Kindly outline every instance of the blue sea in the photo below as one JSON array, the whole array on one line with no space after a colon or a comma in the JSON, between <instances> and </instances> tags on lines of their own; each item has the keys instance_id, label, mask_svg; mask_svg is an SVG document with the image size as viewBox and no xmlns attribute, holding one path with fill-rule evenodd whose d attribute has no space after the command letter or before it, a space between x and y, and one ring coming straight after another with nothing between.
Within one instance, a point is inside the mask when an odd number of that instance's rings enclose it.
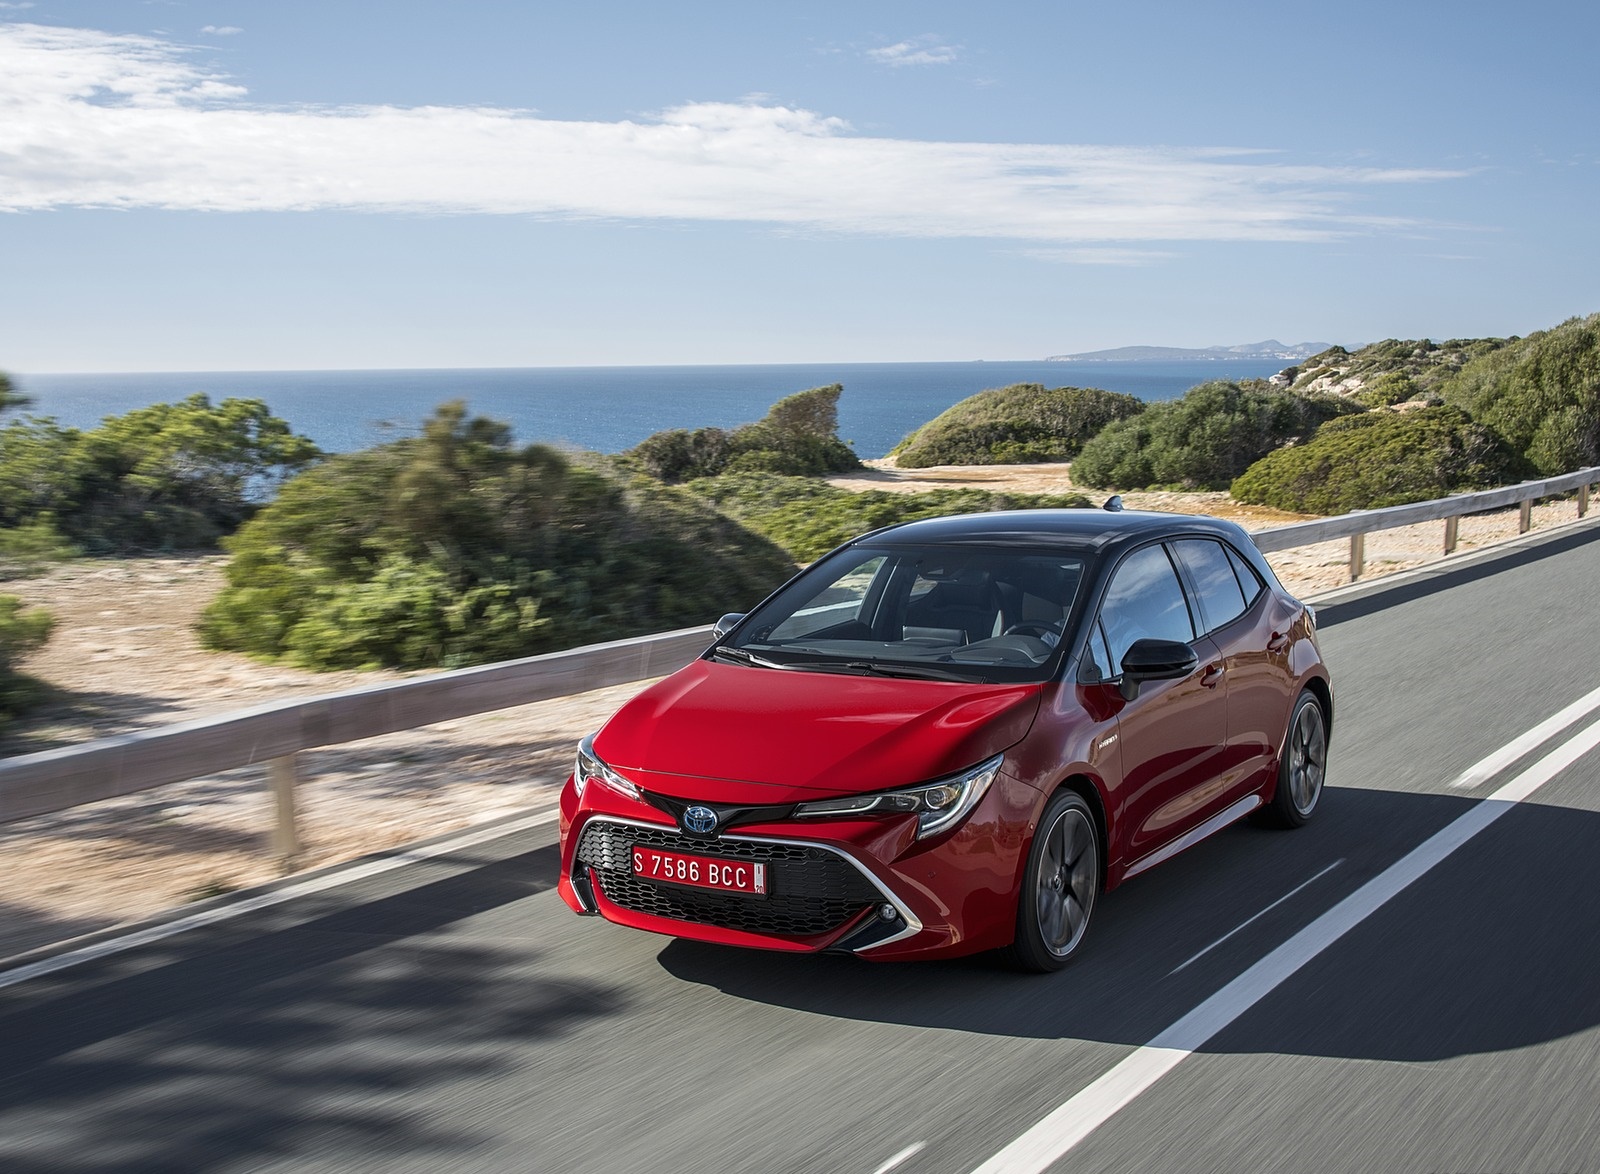
<instances>
[{"instance_id":1,"label":"blue sea","mask_svg":"<svg viewBox=\"0 0 1600 1174\"><path fill-rule=\"evenodd\" d=\"M781 396L820 385L842 383L840 433L864 459L883 456L908 433L962 399L983 390L1020 382L1097 387L1133 394L1149 401L1174 398L1196 383L1212 379L1264 378L1290 364L1280 360L1227 359L1201 362L1026 362L907 363L176 373L13 375L14 385L36 401L29 411L76 427L91 427L107 416L205 391L215 401L230 397L257 398L328 452L349 451L417 432L421 422L441 401L464 399L472 412L508 422L519 442L557 442L599 452L618 452L663 428L732 427L757 420Z\"/></svg>"}]
</instances>

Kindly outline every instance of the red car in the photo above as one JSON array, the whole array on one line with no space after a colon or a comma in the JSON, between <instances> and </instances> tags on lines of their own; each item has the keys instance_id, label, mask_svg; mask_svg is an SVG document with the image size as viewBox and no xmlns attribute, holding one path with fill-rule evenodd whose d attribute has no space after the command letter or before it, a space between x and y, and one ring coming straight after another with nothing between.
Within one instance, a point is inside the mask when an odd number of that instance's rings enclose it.
<instances>
[{"instance_id":1,"label":"red car","mask_svg":"<svg viewBox=\"0 0 1600 1174\"><path fill-rule=\"evenodd\" d=\"M1079 952L1101 893L1248 814L1291 828L1312 817L1322 789L1334 700L1310 609L1288 594L1242 529L1219 519L1106 509L990 513L919 521L870 533L817 560L748 614L723 617L714 644L695 662L639 694L583 744L561 798L561 895L574 910L645 930L717 943L795 951L841 951L873 959L927 958L1004 948L1026 970L1055 970Z\"/></svg>"}]
</instances>

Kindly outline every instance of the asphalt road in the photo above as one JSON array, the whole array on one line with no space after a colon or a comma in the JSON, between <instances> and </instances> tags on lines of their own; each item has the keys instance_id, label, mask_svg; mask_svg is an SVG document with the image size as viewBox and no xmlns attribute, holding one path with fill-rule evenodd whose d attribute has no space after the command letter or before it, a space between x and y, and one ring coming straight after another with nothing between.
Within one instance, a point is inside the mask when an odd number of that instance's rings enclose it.
<instances>
[{"instance_id":1,"label":"asphalt road","mask_svg":"<svg viewBox=\"0 0 1600 1174\"><path fill-rule=\"evenodd\" d=\"M665 939L570 915L554 894L554 827L538 827L0 990L0 1169L12 1174L98 1170L847 1171L972 1171L1514 776L1600 718L1599 709L1474 788L1450 786L1464 770L1596 688L1600 523L1394 585L1374 584L1321 609L1324 646L1339 690L1329 787L1316 821L1296 833L1236 826L1105 898L1085 957L1057 976L1013 976L984 960L896 966L729 951ZM1583 755L1261 997L1082 1140L1056 1170L1600 1171L1600 750Z\"/></svg>"}]
</instances>

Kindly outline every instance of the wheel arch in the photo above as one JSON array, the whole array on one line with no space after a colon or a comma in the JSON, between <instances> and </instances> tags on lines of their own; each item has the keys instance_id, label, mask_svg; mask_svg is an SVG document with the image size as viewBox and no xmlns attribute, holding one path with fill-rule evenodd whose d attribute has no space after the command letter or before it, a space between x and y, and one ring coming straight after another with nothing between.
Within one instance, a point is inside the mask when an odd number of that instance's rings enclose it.
<instances>
[{"instance_id":1,"label":"wheel arch","mask_svg":"<svg viewBox=\"0 0 1600 1174\"><path fill-rule=\"evenodd\" d=\"M1323 676L1313 674L1305 682L1303 688L1312 692L1322 709L1326 736L1330 742L1334 716L1334 709L1332 693L1329 683Z\"/></svg>"}]
</instances>

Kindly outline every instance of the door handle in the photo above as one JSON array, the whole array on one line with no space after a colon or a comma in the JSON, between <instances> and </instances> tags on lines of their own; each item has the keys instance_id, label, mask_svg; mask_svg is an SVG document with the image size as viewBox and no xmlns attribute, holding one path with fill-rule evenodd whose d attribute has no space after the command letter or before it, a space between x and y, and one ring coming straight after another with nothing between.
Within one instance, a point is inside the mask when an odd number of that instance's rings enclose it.
<instances>
[{"instance_id":1,"label":"door handle","mask_svg":"<svg viewBox=\"0 0 1600 1174\"><path fill-rule=\"evenodd\" d=\"M1274 653L1282 652L1288 645L1290 641L1289 635L1285 632L1273 632L1268 641L1266 647L1269 652Z\"/></svg>"},{"instance_id":2,"label":"door handle","mask_svg":"<svg viewBox=\"0 0 1600 1174\"><path fill-rule=\"evenodd\" d=\"M1214 664L1207 667L1200 679L1200 685L1209 688L1214 688L1222 681L1224 674L1224 668L1219 664Z\"/></svg>"}]
</instances>

